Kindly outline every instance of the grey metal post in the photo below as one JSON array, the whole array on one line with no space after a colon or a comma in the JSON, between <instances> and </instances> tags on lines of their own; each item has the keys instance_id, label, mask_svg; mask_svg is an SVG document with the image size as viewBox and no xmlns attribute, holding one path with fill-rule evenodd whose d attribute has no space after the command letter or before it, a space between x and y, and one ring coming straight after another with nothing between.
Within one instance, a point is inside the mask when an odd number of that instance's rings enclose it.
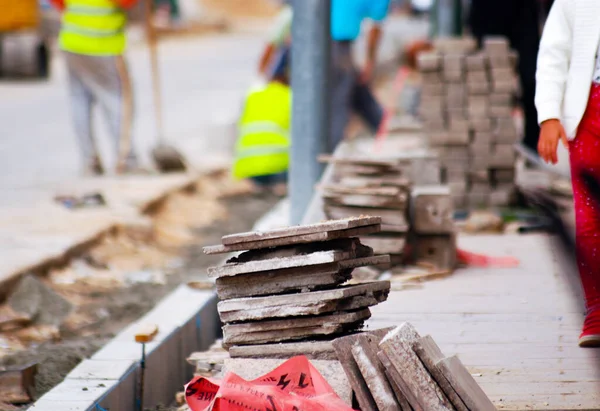
<instances>
[{"instance_id":1,"label":"grey metal post","mask_svg":"<svg viewBox=\"0 0 600 411\"><path fill-rule=\"evenodd\" d=\"M291 146L291 157L289 185L291 208L291 224L300 224L313 194L315 185L320 179L324 166L317 161L318 154L328 152L328 141L330 118L329 68L330 64L330 8L331 0L292 0L294 14L292 28L292 50L291 61L293 100Z\"/></svg>"}]
</instances>

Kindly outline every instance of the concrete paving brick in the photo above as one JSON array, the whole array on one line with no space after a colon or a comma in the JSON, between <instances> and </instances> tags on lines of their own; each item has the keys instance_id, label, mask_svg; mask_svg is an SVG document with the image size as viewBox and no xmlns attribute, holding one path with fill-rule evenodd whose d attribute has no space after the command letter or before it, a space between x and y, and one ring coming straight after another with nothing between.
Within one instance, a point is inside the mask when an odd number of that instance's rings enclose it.
<instances>
[{"instance_id":1,"label":"concrete paving brick","mask_svg":"<svg viewBox=\"0 0 600 411\"><path fill-rule=\"evenodd\" d=\"M476 40L472 37L462 36L464 37L439 37L433 40L434 50L439 50L443 54L467 54L472 52L476 49L477 45Z\"/></svg>"},{"instance_id":2,"label":"concrete paving brick","mask_svg":"<svg viewBox=\"0 0 600 411\"><path fill-rule=\"evenodd\" d=\"M424 52L419 54L417 57L417 66L421 72L434 72L440 70L441 66L441 61L442 63L441 57L438 53L434 52Z\"/></svg>"},{"instance_id":3,"label":"concrete paving brick","mask_svg":"<svg viewBox=\"0 0 600 411\"><path fill-rule=\"evenodd\" d=\"M443 78L441 74L441 72L437 71L433 72L421 72L421 76L423 83L431 83L436 84L443 83Z\"/></svg>"},{"instance_id":4,"label":"concrete paving brick","mask_svg":"<svg viewBox=\"0 0 600 411\"><path fill-rule=\"evenodd\" d=\"M444 359L444 356L440 349L431 336L425 336L412 342L412 347L415 352L425 367L432 377L438 384L444 393L457 411L469 411L469 410L438 367L435 365L440 361Z\"/></svg>"},{"instance_id":5,"label":"concrete paving brick","mask_svg":"<svg viewBox=\"0 0 600 411\"><path fill-rule=\"evenodd\" d=\"M493 169L491 172L493 181L497 184L507 183L511 183L515 181L516 176L516 172L514 168L506 168L504 169Z\"/></svg>"},{"instance_id":6,"label":"concrete paving brick","mask_svg":"<svg viewBox=\"0 0 600 411\"><path fill-rule=\"evenodd\" d=\"M489 108L489 115L493 117L497 117L510 116L513 110L513 107L508 105L491 105Z\"/></svg>"},{"instance_id":7,"label":"concrete paving brick","mask_svg":"<svg viewBox=\"0 0 600 411\"><path fill-rule=\"evenodd\" d=\"M416 233L423 234L437 234L452 233L454 230L454 224L453 220L454 210L451 197L451 191L448 186L417 186L413 189L411 211L412 227Z\"/></svg>"},{"instance_id":8,"label":"concrete paving brick","mask_svg":"<svg viewBox=\"0 0 600 411\"><path fill-rule=\"evenodd\" d=\"M491 93L489 97L490 101L490 104L495 105L513 106L514 104L514 95L511 93L506 92L508 93Z\"/></svg>"},{"instance_id":9,"label":"concrete paving brick","mask_svg":"<svg viewBox=\"0 0 600 411\"><path fill-rule=\"evenodd\" d=\"M488 55L489 62L491 69L498 68L507 68L514 67L510 54L506 53L499 54L492 54Z\"/></svg>"},{"instance_id":10,"label":"concrete paving brick","mask_svg":"<svg viewBox=\"0 0 600 411\"><path fill-rule=\"evenodd\" d=\"M449 83L454 83L459 84L463 82L464 80L464 71L460 71L447 69L444 69L443 73L445 81Z\"/></svg>"},{"instance_id":11,"label":"concrete paving brick","mask_svg":"<svg viewBox=\"0 0 600 411\"><path fill-rule=\"evenodd\" d=\"M456 265L456 239L454 235L420 235L416 237L415 254L415 258L417 261L421 261L433 264L437 268L441 270L454 269Z\"/></svg>"},{"instance_id":12,"label":"concrete paving brick","mask_svg":"<svg viewBox=\"0 0 600 411\"><path fill-rule=\"evenodd\" d=\"M467 195L469 207L474 209L479 208L484 208L489 206L490 198L490 193L476 192L469 192Z\"/></svg>"},{"instance_id":13,"label":"concrete paving brick","mask_svg":"<svg viewBox=\"0 0 600 411\"><path fill-rule=\"evenodd\" d=\"M227 359L224 364L224 372L232 372L244 379L248 381L254 380L274 370L285 362L284 360L270 359ZM330 385L341 399L348 405L352 405L352 390L349 382L344 373L339 361L330 361L316 360L310 362Z\"/></svg>"},{"instance_id":14,"label":"concrete paving brick","mask_svg":"<svg viewBox=\"0 0 600 411\"><path fill-rule=\"evenodd\" d=\"M358 366L352 354L352 348L362 333L358 333L338 338L333 341L333 346L346 375L355 393L358 402L362 410L372 410L377 411L378 409L372 394L368 387ZM392 329L371 330L370 334L379 340Z\"/></svg>"},{"instance_id":15,"label":"concrete paving brick","mask_svg":"<svg viewBox=\"0 0 600 411\"><path fill-rule=\"evenodd\" d=\"M484 71L487 67L487 55L482 52L479 52L466 56L465 61L466 67L469 72L473 72Z\"/></svg>"},{"instance_id":16,"label":"concrete paving brick","mask_svg":"<svg viewBox=\"0 0 600 411\"><path fill-rule=\"evenodd\" d=\"M491 89L491 85L490 82L476 81L467 80L467 89L469 94L472 95L485 95L489 93Z\"/></svg>"},{"instance_id":17,"label":"concrete paving brick","mask_svg":"<svg viewBox=\"0 0 600 411\"><path fill-rule=\"evenodd\" d=\"M412 396L406 396L414 409L448 411L454 409L435 381L432 378L413 350L409 342L396 339L384 340L379 345L391 363L393 369L398 373L405 385L406 389L410 391Z\"/></svg>"},{"instance_id":18,"label":"concrete paving brick","mask_svg":"<svg viewBox=\"0 0 600 411\"><path fill-rule=\"evenodd\" d=\"M493 156L490 165L491 168L513 168L516 160L516 155L515 150L512 144L495 144L493 148Z\"/></svg>"},{"instance_id":19,"label":"concrete paving brick","mask_svg":"<svg viewBox=\"0 0 600 411\"><path fill-rule=\"evenodd\" d=\"M357 194L349 195L351 194L340 195L336 194L324 193L323 198L326 204L327 205L332 207L332 211L328 218L337 218L334 216L356 216L357 214L348 210L343 210L344 206L355 208L372 208L376 209L381 208L402 210L406 208L408 196L407 194L403 193L397 196L391 196L387 197L383 196L361 195ZM341 211L345 211L347 213L334 212L337 207L341 206ZM366 215L374 215L374 210L370 210Z\"/></svg>"},{"instance_id":20,"label":"concrete paving brick","mask_svg":"<svg viewBox=\"0 0 600 411\"><path fill-rule=\"evenodd\" d=\"M469 172L470 181L472 182L479 183L484 183L489 185L491 177L490 175L490 171L487 169L483 170L474 170Z\"/></svg>"},{"instance_id":21,"label":"concrete paving brick","mask_svg":"<svg viewBox=\"0 0 600 411\"><path fill-rule=\"evenodd\" d=\"M423 83L422 86L422 91L423 95L428 96L440 96L444 95L445 90L445 86L444 83L439 82L441 83Z\"/></svg>"},{"instance_id":22,"label":"concrete paving brick","mask_svg":"<svg viewBox=\"0 0 600 411\"><path fill-rule=\"evenodd\" d=\"M451 118L449 122L449 129L454 132L464 132L468 133L469 131L469 122L467 119Z\"/></svg>"},{"instance_id":23,"label":"concrete paving brick","mask_svg":"<svg viewBox=\"0 0 600 411\"><path fill-rule=\"evenodd\" d=\"M516 73L514 69L510 67L501 67L497 68L492 68L491 73L492 79L496 82L513 81L516 77Z\"/></svg>"},{"instance_id":24,"label":"concrete paving brick","mask_svg":"<svg viewBox=\"0 0 600 411\"><path fill-rule=\"evenodd\" d=\"M463 106L460 106L456 107L448 107L446 110L448 127L450 127L450 123L453 119L457 119L461 121L466 119L466 113L467 115L466 108Z\"/></svg>"},{"instance_id":25,"label":"concrete paving brick","mask_svg":"<svg viewBox=\"0 0 600 411\"><path fill-rule=\"evenodd\" d=\"M237 321L246 321L295 316L315 315L343 310L357 309L378 304L386 299L390 288L390 283L385 281L374 282L323 291L277 296L245 298L222 301L218 303L218 310L222 321L226 323Z\"/></svg>"},{"instance_id":26,"label":"concrete paving brick","mask_svg":"<svg viewBox=\"0 0 600 411\"><path fill-rule=\"evenodd\" d=\"M301 226L285 227L263 232L253 232L234 234L222 237L222 244L227 245L236 244L251 241L258 241L270 239L294 236L329 231L350 229L359 227L372 225L380 223L376 218L355 218L336 221L331 221Z\"/></svg>"},{"instance_id":27,"label":"concrete paving brick","mask_svg":"<svg viewBox=\"0 0 600 411\"><path fill-rule=\"evenodd\" d=\"M375 339L363 334L359 336L357 341L351 351L355 361L369 390L372 394L378 408L382 410L401 411L402 409L400 405L397 401L393 390L389 383L385 374L385 369L377 357L379 339Z\"/></svg>"},{"instance_id":28,"label":"concrete paving brick","mask_svg":"<svg viewBox=\"0 0 600 411\"><path fill-rule=\"evenodd\" d=\"M229 353L232 358L267 358L288 359L300 355L304 355L311 360L337 360L338 358L335 352L331 341L313 341L309 342L299 342L255 345L235 346L229 348Z\"/></svg>"},{"instance_id":29,"label":"concrete paving brick","mask_svg":"<svg viewBox=\"0 0 600 411\"><path fill-rule=\"evenodd\" d=\"M484 132L488 132L492 130L492 122L490 118L471 118L470 121L471 128L475 133Z\"/></svg>"},{"instance_id":30,"label":"concrete paving brick","mask_svg":"<svg viewBox=\"0 0 600 411\"><path fill-rule=\"evenodd\" d=\"M517 80L518 79L514 78L509 80L492 80L492 88L494 92L499 93L515 93L518 89L518 85Z\"/></svg>"},{"instance_id":31,"label":"concrete paving brick","mask_svg":"<svg viewBox=\"0 0 600 411\"><path fill-rule=\"evenodd\" d=\"M360 310L351 312L342 312L314 317L304 317L300 318L265 321L259 321L236 324L228 324L223 327L223 346L228 347L234 345L251 345L320 338L327 336L339 335L345 332L355 331L361 327L364 322L370 318L371 314L368 307Z\"/></svg>"},{"instance_id":32,"label":"concrete paving brick","mask_svg":"<svg viewBox=\"0 0 600 411\"><path fill-rule=\"evenodd\" d=\"M500 36L486 36L483 40L483 45L484 49L487 54L508 54L510 50L509 42L506 37Z\"/></svg>"},{"instance_id":33,"label":"concrete paving brick","mask_svg":"<svg viewBox=\"0 0 600 411\"><path fill-rule=\"evenodd\" d=\"M454 356L441 360L435 364L441 370L443 374L464 402L468 409L486 411L495 411L496 408L459 359L458 357Z\"/></svg>"},{"instance_id":34,"label":"concrete paving brick","mask_svg":"<svg viewBox=\"0 0 600 411\"><path fill-rule=\"evenodd\" d=\"M482 70L480 71L469 71L467 74L467 81L475 83L485 83L489 81L488 75L487 71Z\"/></svg>"},{"instance_id":35,"label":"concrete paving brick","mask_svg":"<svg viewBox=\"0 0 600 411\"><path fill-rule=\"evenodd\" d=\"M466 180L467 174L467 170L463 167L446 167L444 170L445 181L447 182L464 181Z\"/></svg>"},{"instance_id":36,"label":"concrete paving brick","mask_svg":"<svg viewBox=\"0 0 600 411\"><path fill-rule=\"evenodd\" d=\"M438 130L440 131L429 132L428 135L430 145L435 146L442 146L447 144L449 137L449 132L446 130Z\"/></svg>"}]
</instances>

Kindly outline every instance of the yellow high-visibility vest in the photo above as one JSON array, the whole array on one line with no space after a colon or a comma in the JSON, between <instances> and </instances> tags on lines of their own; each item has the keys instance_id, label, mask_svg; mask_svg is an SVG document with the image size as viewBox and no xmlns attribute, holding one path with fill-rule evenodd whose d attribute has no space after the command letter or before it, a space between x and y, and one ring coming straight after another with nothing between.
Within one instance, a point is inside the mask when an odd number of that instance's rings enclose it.
<instances>
[{"instance_id":1,"label":"yellow high-visibility vest","mask_svg":"<svg viewBox=\"0 0 600 411\"><path fill-rule=\"evenodd\" d=\"M126 38L125 31L127 20L126 12L111 0L66 0L59 40L60 49L77 54L107 56L120 55L124 52L126 45Z\"/></svg>"},{"instance_id":2,"label":"yellow high-visibility vest","mask_svg":"<svg viewBox=\"0 0 600 411\"><path fill-rule=\"evenodd\" d=\"M246 98L244 109L239 124L238 138L235 149L235 162L233 170L234 176L240 179L281 173L287 171L289 166L289 158L291 115L291 106L292 100L290 87L278 82L271 82L265 86L252 89Z\"/></svg>"}]
</instances>

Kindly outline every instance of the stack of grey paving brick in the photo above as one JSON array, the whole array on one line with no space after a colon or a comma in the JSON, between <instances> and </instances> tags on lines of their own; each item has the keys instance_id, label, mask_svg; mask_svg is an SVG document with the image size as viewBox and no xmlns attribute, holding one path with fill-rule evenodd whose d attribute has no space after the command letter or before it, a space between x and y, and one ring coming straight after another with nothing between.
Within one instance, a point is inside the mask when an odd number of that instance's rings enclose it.
<instances>
[{"instance_id":1,"label":"stack of grey paving brick","mask_svg":"<svg viewBox=\"0 0 600 411\"><path fill-rule=\"evenodd\" d=\"M406 323L396 329L380 330L356 334L337 339L332 343L352 387L361 411L410 411L414 410L441 411L451 410L466 411L495 411L496 408L457 356L445 357L431 336L421 337L410 324Z\"/></svg>"},{"instance_id":2,"label":"stack of grey paving brick","mask_svg":"<svg viewBox=\"0 0 600 411\"><path fill-rule=\"evenodd\" d=\"M371 315L369 307L386 300L390 287L390 282L380 281L343 286L352 276L353 268L370 265L389 264L389 256L373 256L373 249L362 245L358 237L379 231L381 227L381 219L377 217L343 219L309 225L230 235L222 238L222 245L205 247L205 253L214 254L244 251L237 256L230 258L225 265L209 268L209 277L216 278L216 288L219 299L218 310L223 325L223 343L232 357L275 356L283 350L289 355L306 354L311 350L319 350L319 343L358 330ZM323 351L333 351L330 344Z\"/></svg>"},{"instance_id":3,"label":"stack of grey paving brick","mask_svg":"<svg viewBox=\"0 0 600 411\"><path fill-rule=\"evenodd\" d=\"M431 145L437 149L442 167L442 181L451 186L456 207L460 209L509 205L515 194L515 164L516 156L513 146L519 136L512 116L515 98L518 92L518 84L515 72L515 54L510 50L506 38L485 38L482 50L476 50L475 40L468 38L439 40L435 45L435 50L418 55L418 63L423 79L423 85L419 113Z\"/></svg>"},{"instance_id":4,"label":"stack of grey paving brick","mask_svg":"<svg viewBox=\"0 0 600 411\"><path fill-rule=\"evenodd\" d=\"M454 270L457 263L456 259L457 251L454 218L454 208L453 199L449 186L441 185L428 185L426 186L414 186L411 192L410 213L411 234L408 240L414 250L414 260L419 263L425 262L431 265L437 270Z\"/></svg>"},{"instance_id":5,"label":"stack of grey paving brick","mask_svg":"<svg viewBox=\"0 0 600 411\"><path fill-rule=\"evenodd\" d=\"M392 265L396 264L402 260L409 228L407 217L408 203L411 186L410 180L404 177L400 160L378 159L363 158L330 158L329 161L335 164L335 181L329 184L321 186L325 215L329 218L344 218L365 215L381 217L382 225L381 231L367 236L361 236L361 242L373 248L375 254L390 254Z\"/></svg>"}]
</instances>

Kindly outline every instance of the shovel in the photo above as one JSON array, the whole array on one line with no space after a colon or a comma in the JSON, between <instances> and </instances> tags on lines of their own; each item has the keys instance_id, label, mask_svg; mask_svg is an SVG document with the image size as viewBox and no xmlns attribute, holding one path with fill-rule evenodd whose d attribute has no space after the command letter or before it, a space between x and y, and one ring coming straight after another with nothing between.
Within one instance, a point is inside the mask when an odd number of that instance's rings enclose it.
<instances>
[{"instance_id":1,"label":"shovel","mask_svg":"<svg viewBox=\"0 0 600 411\"><path fill-rule=\"evenodd\" d=\"M159 171L164 173L173 172L182 172L186 170L186 162L182 154L174 147L166 143L164 136L164 132L162 104L162 99L160 87L160 80L158 58L157 37L152 22L152 0L146 0L146 30L151 61L152 83L154 103L154 115L158 135L157 140L157 144L152 151L152 157Z\"/></svg>"}]
</instances>

